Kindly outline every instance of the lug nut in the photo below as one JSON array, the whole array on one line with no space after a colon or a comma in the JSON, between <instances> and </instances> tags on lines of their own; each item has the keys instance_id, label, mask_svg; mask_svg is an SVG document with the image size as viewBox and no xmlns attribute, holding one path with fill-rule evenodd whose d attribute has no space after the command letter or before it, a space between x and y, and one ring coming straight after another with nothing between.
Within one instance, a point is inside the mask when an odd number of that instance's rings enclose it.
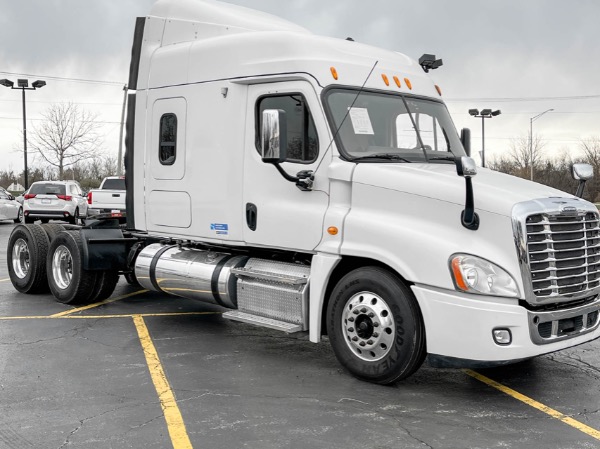
<instances>
[{"instance_id":1,"label":"lug nut","mask_svg":"<svg viewBox=\"0 0 600 449\"><path fill-rule=\"evenodd\" d=\"M363 347L365 346L365 342L363 341L362 341L358 344Z\"/></svg>"},{"instance_id":2,"label":"lug nut","mask_svg":"<svg viewBox=\"0 0 600 449\"><path fill-rule=\"evenodd\" d=\"M368 340L367 343L367 344L372 345L373 343L373 341L372 340Z\"/></svg>"},{"instance_id":3,"label":"lug nut","mask_svg":"<svg viewBox=\"0 0 600 449\"><path fill-rule=\"evenodd\" d=\"M373 335L373 337L377 338L379 335L377 332L375 332L371 335Z\"/></svg>"},{"instance_id":4,"label":"lug nut","mask_svg":"<svg viewBox=\"0 0 600 449\"><path fill-rule=\"evenodd\" d=\"M354 328L353 327L349 327L351 328L348 328L349 333L350 332L354 332Z\"/></svg>"},{"instance_id":5,"label":"lug nut","mask_svg":"<svg viewBox=\"0 0 600 449\"><path fill-rule=\"evenodd\" d=\"M352 339L352 341L357 341L358 339L357 335L356 337L355 335Z\"/></svg>"},{"instance_id":6,"label":"lug nut","mask_svg":"<svg viewBox=\"0 0 600 449\"><path fill-rule=\"evenodd\" d=\"M379 323L378 322L374 322L373 325L375 327L379 327Z\"/></svg>"},{"instance_id":7,"label":"lug nut","mask_svg":"<svg viewBox=\"0 0 600 449\"><path fill-rule=\"evenodd\" d=\"M366 313L367 311L367 309L363 307L360 311L363 313Z\"/></svg>"},{"instance_id":8,"label":"lug nut","mask_svg":"<svg viewBox=\"0 0 600 449\"><path fill-rule=\"evenodd\" d=\"M356 315L360 314L358 313L360 312L356 309L352 311L354 312L353 313Z\"/></svg>"},{"instance_id":9,"label":"lug nut","mask_svg":"<svg viewBox=\"0 0 600 449\"><path fill-rule=\"evenodd\" d=\"M354 322L354 317L349 317L348 320L350 322Z\"/></svg>"},{"instance_id":10,"label":"lug nut","mask_svg":"<svg viewBox=\"0 0 600 449\"><path fill-rule=\"evenodd\" d=\"M370 312L368 315L368 317L373 318L375 316L373 312Z\"/></svg>"}]
</instances>

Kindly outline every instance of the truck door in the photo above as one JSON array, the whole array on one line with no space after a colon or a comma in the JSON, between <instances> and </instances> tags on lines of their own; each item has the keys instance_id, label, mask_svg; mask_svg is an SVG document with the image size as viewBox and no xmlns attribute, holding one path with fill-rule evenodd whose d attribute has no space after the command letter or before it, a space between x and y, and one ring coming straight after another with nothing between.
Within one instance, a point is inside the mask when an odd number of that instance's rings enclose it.
<instances>
[{"instance_id":1,"label":"truck door","mask_svg":"<svg viewBox=\"0 0 600 449\"><path fill-rule=\"evenodd\" d=\"M245 215L244 239L248 244L304 251L311 251L319 244L323 235L323 222L329 201L329 188L327 169L332 156L329 150L331 137L326 124L324 114L315 91L308 82L294 81L273 84L249 86L244 157L244 178L243 209L241 213ZM272 164L262 162L259 145L259 137L262 113L266 109L279 109L286 112L288 160L280 165L288 174L295 176L300 170L314 170L315 182L312 191L302 191L292 182L286 180Z\"/></svg>"}]
</instances>

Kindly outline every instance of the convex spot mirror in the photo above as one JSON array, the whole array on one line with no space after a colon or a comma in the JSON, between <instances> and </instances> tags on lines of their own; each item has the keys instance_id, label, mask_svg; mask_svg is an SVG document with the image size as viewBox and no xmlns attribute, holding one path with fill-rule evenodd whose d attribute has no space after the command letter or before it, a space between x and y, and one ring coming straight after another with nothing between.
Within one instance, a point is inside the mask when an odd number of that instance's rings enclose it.
<instances>
[{"instance_id":1,"label":"convex spot mirror","mask_svg":"<svg viewBox=\"0 0 600 449\"><path fill-rule=\"evenodd\" d=\"M586 181L593 178L593 167L589 164L581 163L577 163L572 165L572 175L573 179L577 180Z\"/></svg>"},{"instance_id":2,"label":"convex spot mirror","mask_svg":"<svg viewBox=\"0 0 600 449\"><path fill-rule=\"evenodd\" d=\"M261 145L261 149L262 161L266 163L279 163L284 162L287 158L287 123L285 111L278 109L265 109L262 114Z\"/></svg>"},{"instance_id":3,"label":"convex spot mirror","mask_svg":"<svg viewBox=\"0 0 600 449\"><path fill-rule=\"evenodd\" d=\"M458 175L462 177L469 178L475 176L477 173L477 168L475 162L471 157L466 156L456 157L456 166Z\"/></svg>"}]
</instances>

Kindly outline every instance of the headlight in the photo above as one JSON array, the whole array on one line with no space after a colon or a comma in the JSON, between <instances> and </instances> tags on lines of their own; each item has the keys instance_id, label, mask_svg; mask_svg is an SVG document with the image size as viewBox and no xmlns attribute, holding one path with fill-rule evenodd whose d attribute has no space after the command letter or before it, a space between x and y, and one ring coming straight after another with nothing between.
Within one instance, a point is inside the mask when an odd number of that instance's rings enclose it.
<instances>
[{"instance_id":1,"label":"headlight","mask_svg":"<svg viewBox=\"0 0 600 449\"><path fill-rule=\"evenodd\" d=\"M519 297L519 291L516 283L510 274L498 266L484 259L474 256L463 254L455 254L450 259L450 271L456 288L463 291L471 293L510 297Z\"/></svg>"}]
</instances>

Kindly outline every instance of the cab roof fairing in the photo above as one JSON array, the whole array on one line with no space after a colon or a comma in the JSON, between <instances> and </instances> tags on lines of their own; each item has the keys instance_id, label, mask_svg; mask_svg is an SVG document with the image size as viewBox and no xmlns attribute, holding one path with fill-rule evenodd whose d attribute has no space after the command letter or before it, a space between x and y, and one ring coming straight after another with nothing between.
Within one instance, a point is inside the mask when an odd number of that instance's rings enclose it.
<instances>
[{"instance_id":1,"label":"cab roof fairing","mask_svg":"<svg viewBox=\"0 0 600 449\"><path fill-rule=\"evenodd\" d=\"M153 54L148 88L154 88L191 83L279 74L305 73L315 78L321 86L340 85L361 87L377 60L377 65L364 87L439 98L432 81L423 71L416 61L400 53L356 42L289 31L258 31L240 34L230 34L164 46ZM331 74L330 67L335 67L339 75L336 81ZM396 86L393 76L399 77L401 88ZM384 82L381 74L387 74L389 87ZM404 78L410 79L412 89L408 88Z\"/></svg>"}]
</instances>

